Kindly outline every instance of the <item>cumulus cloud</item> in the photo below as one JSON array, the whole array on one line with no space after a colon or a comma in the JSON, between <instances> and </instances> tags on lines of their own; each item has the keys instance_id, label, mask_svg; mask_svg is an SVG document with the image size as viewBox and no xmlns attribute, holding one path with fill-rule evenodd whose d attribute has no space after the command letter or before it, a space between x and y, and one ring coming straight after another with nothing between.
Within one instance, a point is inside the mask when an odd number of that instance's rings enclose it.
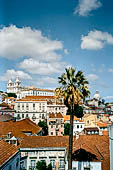
<instances>
[{"instance_id":1,"label":"cumulus cloud","mask_svg":"<svg viewBox=\"0 0 113 170\"><path fill-rule=\"evenodd\" d=\"M79 14L81 16L88 16L92 10L95 10L103 5L102 4L99 0L79 0L78 6L75 8L74 13L75 14Z\"/></svg>"},{"instance_id":2,"label":"cumulus cloud","mask_svg":"<svg viewBox=\"0 0 113 170\"><path fill-rule=\"evenodd\" d=\"M113 73L113 69L111 68L107 70L109 71L107 72L109 72Z\"/></svg>"},{"instance_id":3,"label":"cumulus cloud","mask_svg":"<svg viewBox=\"0 0 113 170\"><path fill-rule=\"evenodd\" d=\"M0 29L0 42L2 42L0 46L0 56L3 57L10 59L14 59L25 56L33 58L37 58L41 60L47 61L54 60L59 60L61 56L56 53L57 50L61 50L63 49L63 45L61 41L56 40L52 40L49 38L43 35L41 31L40 30L32 29L29 27L18 28L14 25L12 25L8 27L4 27Z\"/></svg>"},{"instance_id":4,"label":"cumulus cloud","mask_svg":"<svg viewBox=\"0 0 113 170\"><path fill-rule=\"evenodd\" d=\"M95 31L90 31L87 36L82 36L81 41L82 39L81 45L81 49L95 50L99 50L103 48L105 48L103 47L107 44L113 45L113 36L107 32L97 31L99 30L93 30Z\"/></svg>"},{"instance_id":5,"label":"cumulus cloud","mask_svg":"<svg viewBox=\"0 0 113 170\"><path fill-rule=\"evenodd\" d=\"M107 96L103 98L106 100L113 100L113 96Z\"/></svg>"},{"instance_id":6,"label":"cumulus cloud","mask_svg":"<svg viewBox=\"0 0 113 170\"><path fill-rule=\"evenodd\" d=\"M22 71L16 71L13 69L9 69L11 70L7 70L0 78L1 81L8 81L10 79L14 79L18 76L20 79L27 80L31 80L32 79L31 76L26 73L25 73Z\"/></svg>"},{"instance_id":7,"label":"cumulus cloud","mask_svg":"<svg viewBox=\"0 0 113 170\"><path fill-rule=\"evenodd\" d=\"M95 74L88 74L87 79L90 81L95 81L99 79L99 77Z\"/></svg>"},{"instance_id":8,"label":"cumulus cloud","mask_svg":"<svg viewBox=\"0 0 113 170\"><path fill-rule=\"evenodd\" d=\"M57 86L55 85L59 82L58 81L57 79L52 77L46 76L47 77L42 77L38 79L38 83L37 81L38 86L44 86L46 84L47 85L48 84L53 85Z\"/></svg>"},{"instance_id":9,"label":"cumulus cloud","mask_svg":"<svg viewBox=\"0 0 113 170\"><path fill-rule=\"evenodd\" d=\"M37 60L30 58L31 59L26 59L20 63L19 67L27 71L28 72L33 74L46 75L55 74L53 73L57 74L55 73L61 73L66 64L65 63L60 61L61 62L54 61L56 62L41 62Z\"/></svg>"}]
</instances>

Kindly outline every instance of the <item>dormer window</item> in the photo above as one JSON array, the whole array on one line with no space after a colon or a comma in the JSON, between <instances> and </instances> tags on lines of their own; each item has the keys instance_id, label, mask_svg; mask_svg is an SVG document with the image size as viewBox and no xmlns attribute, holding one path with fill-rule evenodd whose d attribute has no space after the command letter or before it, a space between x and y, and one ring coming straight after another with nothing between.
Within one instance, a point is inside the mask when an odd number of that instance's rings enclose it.
<instances>
[{"instance_id":1,"label":"dormer window","mask_svg":"<svg viewBox=\"0 0 113 170\"><path fill-rule=\"evenodd\" d=\"M11 133L10 131L7 135L8 138L11 138Z\"/></svg>"}]
</instances>

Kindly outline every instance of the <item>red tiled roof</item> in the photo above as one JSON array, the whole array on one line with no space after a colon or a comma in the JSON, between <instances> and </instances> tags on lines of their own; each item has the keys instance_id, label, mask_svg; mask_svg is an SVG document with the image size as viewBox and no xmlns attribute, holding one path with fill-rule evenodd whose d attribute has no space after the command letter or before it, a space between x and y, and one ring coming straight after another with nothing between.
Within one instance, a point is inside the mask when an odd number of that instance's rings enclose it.
<instances>
[{"instance_id":1,"label":"red tiled roof","mask_svg":"<svg viewBox=\"0 0 113 170\"><path fill-rule=\"evenodd\" d=\"M0 104L0 107L8 107L9 105L4 102Z\"/></svg>"},{"instance_id":2,"label":"red tiled roof","mask_svg":"<svg viewBox=\"0 0 113 170\"><path fill-rule=\"evenodd\" d=\"M74 152L79 149L83 149L87 151L88 152L92 153L92 154L96 155L97 159L102 162L102 170L110 170L110 164L109 149L109 137L107 136L91 135L82 135L84 136L80 136L78 140L74 140L73 148L73 152ZM103 161L102 159L103 157Z\"/></svg>"},{"instance_id":3,"label":"red tiled roof","mask_svg":"<svg viewBox=\"0 0 113 170\"><path fill-rule=\"evenodd\" d=\"M29 147L33 148L46 147L67 147L68 149L68 145L69 137L67 136L28 136L30 137L26 137L23 139L22 140L19 146L21 148L31 148Z\"/></svg>"},{"instance_id":4,"label":"red tiled roof","mask_svg":"<svg viewBox=\"0 0 113 170\"><path fill-rule=\"evenodd\" d=\"M70 115L64 115L64 123L66 120L70 120ZM76 121L80 121L81 122L80 118L77 118L75 115L74 117L75 122Z\"/></svg>"},{"instance_id":5,"label":"red tiled roof","mask_svg":"<svg viewBox=\"0 0 113 170\"><path fill-rule=\"evenodd\" d=\"M26 136L24 133L25 132L32 132L32 134L36 134L40 132L41 128L30 120L31 119L25 119L20 121L14 122L15 121L5 122L0 122L0 137L5 137L10 131L11 133L11 135L17 137L22 138Z\"/></svg>"},{"instance_id":6,"label":"red tiled roof","mask_svg":"<svg viewBox=\"0 0 113 170\"><path fill-rule=\"evenodd\" d=\"M57 114L51 113L49 114L49 118L63 118L63 115L60 113L55 113Z\"/></svg>"},{"instance_id":7,"label":"red tiled roof","mask_svg":"<svg viewBox=\"0 0 113 170\"><path fill-rule=\"evenodd\" d=\"M11 157L18 152L17 147L14 145L8 143L2 140L0 140L0 166L4 163Z\"/></svg>"},{"instance_id":8,"label":"red tiled roof","mask_svg":"<svg viewBox=\"0 0 113 170\"><path fill-rule=\"evenodd\" d=\"M99 127L107 127L108 124L113 124L111 123L110 123L98 121L97 124Z\"/></svg>"},{"instance_id":9,"label":"red tiled roof","mask_svg":"<svg viewBox=\"0 0 113 170\"><path fill-rule=\"evenodd\" d=\"M45 101L51 99L55 99L55 97L53 96L26 96L25 98L19 99L15 101L32 101L30 100L35 101Z\"/></svg>"}]
</instances>

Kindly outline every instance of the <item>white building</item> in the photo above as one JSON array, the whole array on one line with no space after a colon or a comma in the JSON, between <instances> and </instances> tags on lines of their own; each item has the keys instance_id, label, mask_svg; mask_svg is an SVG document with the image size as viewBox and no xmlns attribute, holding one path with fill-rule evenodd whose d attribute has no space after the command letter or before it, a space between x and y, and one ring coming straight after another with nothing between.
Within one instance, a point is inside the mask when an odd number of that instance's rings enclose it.
<instances>
[{"instance_id":1,"label":"white building","mask_svg":"<svg viewBox=\"0 0 113 170\"><path fill-rule=\"evenodd\" d=\"M39 121L42 121L47 119L47 101L45 100L33 100L23 99L19 99L21 100L17 100L15 103L14 109L16 110L15 116L13 116L17 118L17 120L21 120L22 119L28 118L33 121L34 121L37 125Z\"/></svg>"},{"instance_id":2,"label":"white building","mask_svg":"<svg viewBox=\"0 0 113 170\"><path fill-rule=\"evenodd\" d=\"M21 168L26 168L24 169L28 170L31 168L35 170L36 170L36 164L38 161L42 161L42 160L46 161L46 163L47 165L51 163L52 167L52 170L65 170L65 162L67 159L67 153L68 137L66 136L32 136L30 137L24 138L22 142L21 141L20 149L22 162L21 160Z\"/></svg>"},{"instance_id":3,"label":"white building","mask_svg":"<svg viewBox=\"0 0 113 170\"><path fill-rule=\"evenodd\" d=\"M54 90L44 89L36 88L32 86L31 86L27 88L17 92L17 99L19 99L23 98L27 96L54 96Z\"/></svg>"},{"instance_id":4,"label":"white building","mask_svg":"<svg viewBox=\"0 0 113 170\"><path fill-rule=\"evenodd\" d=\"M7 88L7 93L16 93L17 97L17 99L19 99L23 98L27 96L54 96L54 90L46 89L35 88L34 86L25 87L21 85L21 82L18 77L17 77L14 83L11 79L8 81Z\"/></svg>"},{"instance_id":5,"label":"white building","mask_svg":"<svg viewBox=\"0 0 113 170\"><path fill-rule=\"evenodd\" d=\"M47 103L47 113L55 113L53 114L57 113L61 113L62 115L66 115L67 109L67 107L63 104L56 104L55 102L51 104Z\"/></svg>"},{"instance_id":6,"label":"white building","mask_svg":"<svg viewBox=\"0 0 113 170\"><path fill-rule=\"evenodd\" d=\"M73 135L77 135L75 134L82 132L84 128L85 124L81 119L74 116L73 125ZM65 115L64 118L64 123L70 123L70 115Z\"/></svg>"},{"instance_id":7,"label":"white building","mask_svg":"<svg viewBox=\"0 0 113 170\"><path fill-rule=\"evenodd\" d=\"M12 82L11 78L8 82L7 87L7 93L16 93L22 90L24 88L21 86L21 82L18 77L17 77L15 81L16 82Z\"/></svg>"},{"instance_id":8,"label":"white building","mask_svg":"<svg viewBox=\"0 0 113 170\"><path fill-rule=\"evenodd\" d=\"M55 97L53 96L26 96L26 98L20 99L15 101L15 104L14 109L16 110L15 117L20 120L25 118L28 117L37 124L40 121L46 120L49 113L59 113L59 112L63 114L63 115L67 115L66 114L67 109L65 105L61 104L57 105L55 101Z\"/></svg>"},{"instance_id":9,"label":"white building","mask_svg":"<svg viewBox=\"0 0 113 170\"><path fill-rule=\"evenodd\" d=\"M96 90L95 95L94 93L93 99L87 100L87 104L90 105L92 105L98 107L99 106L99 102L101 98L98 90Z\"/></svg>"}]
</instances>

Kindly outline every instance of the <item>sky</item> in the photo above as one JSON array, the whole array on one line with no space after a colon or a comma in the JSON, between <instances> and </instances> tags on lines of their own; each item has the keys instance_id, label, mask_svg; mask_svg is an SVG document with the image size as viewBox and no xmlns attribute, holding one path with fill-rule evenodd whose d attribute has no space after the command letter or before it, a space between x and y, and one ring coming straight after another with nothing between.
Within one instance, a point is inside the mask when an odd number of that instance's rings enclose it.
<instances>
[{"instance_id":1,"label":"sky","mask_svg":"<svg viewBox=\"0 0 113 170\"><path fill-rule=\"evenodd\" d=\"M36 87L53 89L59 86L58 81L58 77L64 72L66 67L72 67L76 68L76 73L79 69L83 71L85 76L89 82L89 88L91 92L91 99L97 89L100 93L101 97L108 101L113 101L113 21L113 0L104 0L9 0L0 0L0 90L6 91L6 86L9 79L15 80L17 76L21 79L22 85L27 86L33 85Z\"/></svg>"}]
</instances>

